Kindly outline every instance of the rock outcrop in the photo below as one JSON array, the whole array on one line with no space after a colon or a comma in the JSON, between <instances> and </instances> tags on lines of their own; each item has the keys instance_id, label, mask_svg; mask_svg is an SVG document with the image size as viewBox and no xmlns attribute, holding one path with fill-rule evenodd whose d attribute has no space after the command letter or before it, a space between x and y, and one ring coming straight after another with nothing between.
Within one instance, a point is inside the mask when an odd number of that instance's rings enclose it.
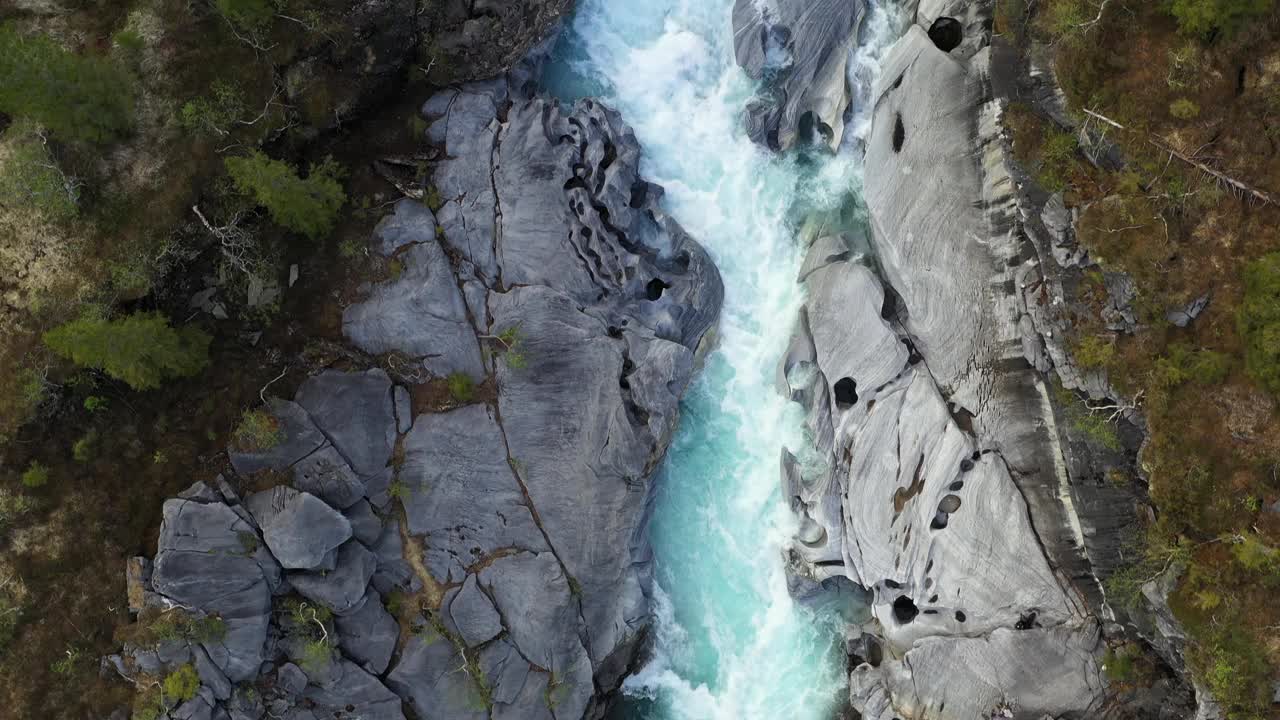
<instances>
[{"instance_id":1,"label":"rock outcrop","mask_svg":"<svg viewBox=\"0 0 1280 720\"><path fill-rule=\"evenodd\" d=\"M638 656L647 634L651 577L643 525L652 474L675 430L679 400L712 336L723 293L719 275L705 251L659 206L663 190L639 177L640 146L616 112L588 99L567 110L551 99L523 96L503 79L448 91L425 104L430 136L444 151L431 180L442 201L437 213L406 199L379 225L370 247L404 268L345 310L343 332L365 357L389 354L393 371L324 369L303 382L293 401L274 399L267 405L280 433L270 448L230 452L233 476L199 484L166 504L157 557L133 561L131 597L140 615L137 638L107 664L130 679L154 679L194 661L203 683L195 699L165 708L171 718L404 718L402 703L419 717L595 719ZM465 376L473 383L441 403L446 380Z\"/></svg>"},{"instance_id":2,"label":"rock outcrop","mask_svg":"<svg viewBox=\"0 0 1280 720\"><path fill-rule=\"evenodd\" d=\"M846 76L849 56L857 39L864 15L865 3L842 0L816 0L812 2L761 3L756 0L736 0L733 11L733 26L736 60L751 78L763 82L763 96L749 104L746 114L746 127L751 139L776 150L786 149L800 142L817 142L833 148L839 146L850 101L850 93Z\"/></svg>"},{"instance_id":3,"label":"rock outcrop","mask_svg":"<svg viewBox=\"0 0 1280 720\"><path fill-rule=\"evenodd\" d=\"M1028 225L1000 126L1003 105L992 86L989 3L921 1L914 22L883 59L866 150L864 183L871 251L866 256L843 234L813 238L801 278L809 297L782 367L783 390L805 407L813 448L783 456L784 488L802 522L787 554L794 591L805 599L837 578L851 581L868 594L872 619L851 630L850 647L858 650L850 685L850 701L865 718L984 717L1007 710L1017 717L1085 717L1101 708L1107 683L1101 673L1103 619L1111 619L1094 562L1111 562L1101 546L1116 543L1127 505L1094 479L1093 458L1077 453L1045 374L1055 370L1065 386L1098 399L1117 397L1102 378L1074 367L1060 337L1062 293L1058 262L1081 260L1069 243L1043 230L1051 225L1069 233L1070 218L1047 211Z\"/></svg>"}]
</instances>

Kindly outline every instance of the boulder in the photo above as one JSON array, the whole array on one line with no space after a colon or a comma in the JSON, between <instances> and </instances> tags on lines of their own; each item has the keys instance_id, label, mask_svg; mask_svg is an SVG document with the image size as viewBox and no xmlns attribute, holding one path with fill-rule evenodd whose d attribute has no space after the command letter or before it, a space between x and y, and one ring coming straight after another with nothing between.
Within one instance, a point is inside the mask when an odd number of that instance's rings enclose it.
<instances>
[{"instance_id":1,"label":"boulder","mask_svg":"<svg viewBox=\"0 0 1280 720\"><path fill-rule=\"evenodd\" d=\"M262 530L262 537L271 553L284 568L292 570L333 569L333 552L352 536L351 524L346 518L323 501L313 495L286 487L277 487L271 490L257 493L248 499L247 506Z\"/></svg>"},{"instance_id":2,"label":"boulder","mask_svg":"<svg viewBox=\"0 0 1280 720\"><path fill-rule=\"evenodd\" d=\"M357 609L346 615L338 616L335 620L340 647L345 655L371 673L380 675L386 671L395 650L399 627L396 621L385 608L377 592L370 587Z\"/></svg>"},{"instance_id":3,"label":"boulder","mask_svg":"<svg viewBox=\"0 0 1280 720\"><path fill-rule=\"evenodd\" d=\"M410 636L404 645L397 663L387 676L387 684L412 707L416 715L423 718L438 717L454 720L489 720L480 683L470 675L466 661L456 647L446 639L437 635L425 638L416 634Z\"/></svg>"},{"instance_id":4,"label":"boulder","mask_svg":"<svg viewBox=\"0 0 1280 720\"><path fill-rule=\"evenodd\" d=\"M376 567L376 557L358 541L348 541L338 549L335 568L329 571L298 573L292 573L287 577L294 589L300 594L328 608L340 616L354 611L365 597L366 591Z\"/></svg>"},{"instance_id":5,"label":"boulder","mask_svg":"<svg viewBox=\"0 0 1280 720\"><path fill-rule=\"evenodd\" d=\"M392 401L390 378L380 368L359 373L347 373L329 370L308 379L300 386L295 400L307 413L357 475L368 477L383 471L391 455L396 439L396 421Z\"/></svg>"},{"instance_id":6,"label":"boulder","mask_svg":"<svg viewBox=\"0 0 1280 720\"><path fill-rule=\"evenodd\" d=\"M467 646L476 647L495 637L503 631L501 619L492 602L478 587L475 575L468 575L460 589L446 600L449 620Z\"/></svg>"},{"instance_id":7,"label":"boulder","mask_svg":"<svg viewBox=\"0 0 1280 720\"><path fill-rule=\"evenodd\" d=\"M264 656L271 603L271 590L263 565L270 561L257 556L257 530L223 503L203 503L176 499L165 502L151 584L157 593L184 607L218 616L225 627L225 637L204 647L213 663L234 683L255 677Z\"/></svg>"},{"instance_id":8,"label":"boulder","mask_svg":"<svg viewBox=\"0 0 1280 720\"><path fill-rule=\"evenodd\" d=\"M457 372L466 373L478 381L484 377L479 345L467 313L467 309L447 258L439 244L433 239L415 245L398 257L405 268L396 279L376 286L367 299L347 307L343 315L344 335L360 349L371 354L398 352L423 360L425 367L439 378Z\"/></svg>"},{"instance_id":9,"label":"boulder","mask_svg":"<svg viewBox=\"0 0 1280 720\"><path fill-rule=\"evenodd\" d=\"M736 0L733 11L733 25L736 61L752 79L763 81L765 92L748 106L746 122L748 133L754 141L776 150L785 150L800 141L816 142L834 148L839 146L844 128L844 113L850 102L846 73L848 59L856 41L865 10L864 3L844 0L816 0L809 2L794 0L765 4L752 0Z\"/></svg>"},{"instance_id":10,"label":"boulder","mask_svg":"<svg viewBox=\"0 0 1280 720\"><path fill-rule=\"evenodd\" d=\"M505 440L490 407L476 404L443 413L421 415L404 441L405 460L399 477L407 492L402 498L409 531L425 540L424 561L432 576L443 582L463 582L469 567L504 549L522 548L537 552L547 550L546 542L534 520L507 454Z\"/></svg>"}]
</instances>

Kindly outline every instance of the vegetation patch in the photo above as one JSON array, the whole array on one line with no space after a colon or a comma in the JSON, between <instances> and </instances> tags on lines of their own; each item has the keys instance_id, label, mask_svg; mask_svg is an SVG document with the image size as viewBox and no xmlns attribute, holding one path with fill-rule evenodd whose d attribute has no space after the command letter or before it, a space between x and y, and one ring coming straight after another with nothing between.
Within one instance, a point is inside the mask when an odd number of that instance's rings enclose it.
<instances>
[{"instance_id":1,"label":"vegetation patch","mask_svg":"<svg viewBox=\"0 0 1280 720\"><path fill-rule=\"evenodd\" d=\"M278 225L300 233L312 239L317 239L329 233L346 198L340 179L343 174L342 168L331 158L312 166L306 178L300 177L295 168L283 161L271 159L259 151L253 151L246 157L230 157L225 160L225 165L237 190L253 197L259 205L264 206Z\"/></svg>"},{"instance_id":2,"label":"vegetation patch","mask_svg":"<svg viewBox=\"0 0 1280 720\"><path fill-rule=\"evenodd\" d=\"M196 375L208 365L208 348L211 338L196 327L173 329L165 317L157 313L136 313L116 319L85 317L62 325L44 334L45 343L55 352L80 366L100 370L138 390L155 389L170 379Z\"/></svg>"},{"instance_id":3,"label":"vegetation patch","mask_svg":"<svg viewBox=\"0 0 1280 720\"><path fill-rule=\"evenodd\" d=\"M278 446L284 439L284 432L277 418L265 409L260 408L245 412L232 435L233 444L238 451L251 453L264 452Z\"/></svg>"}]
</instances>

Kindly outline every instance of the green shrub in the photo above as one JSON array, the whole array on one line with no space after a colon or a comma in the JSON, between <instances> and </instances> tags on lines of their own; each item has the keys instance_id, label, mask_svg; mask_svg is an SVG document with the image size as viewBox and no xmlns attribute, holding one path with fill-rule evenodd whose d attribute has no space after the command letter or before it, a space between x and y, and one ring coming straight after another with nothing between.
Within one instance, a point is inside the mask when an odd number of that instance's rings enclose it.
<instances>
[{"instance_id":1,"label":"green shrub","mask_svg":"<svg viewBox=\"0 0 1280 720\"><path fill-rule=\"evenodd\" d=\"M0 170L0 203L17 205L35 210L51 220L60 221L74 218L79 211L80 183L75 178L65 174L58 164L43 132L32 120L18 120L5 134L9 152Z\"/></svg>"},{"instance_id":2,"label":"green shrub","mask_svg":"<svg viewBox=\"0 0 1280 720\"><path fill-rule=\"evenodd\" d=\"M1181 98L1171 103L1169 107L1170 114L1177 119L1186 120L1194 119L1200 115L1201 110L1198 104L1191 100L1186 98Z\"/></svg>"},{"instance_id":3,"label":"green shrub","mask_svg":"<svg viewBox=\"0 0 1280 720\"><path fill-rule=\"evenodd\" d=\"M72 451L73 459L80 463L86 463L92 460L98 437L97 429L90 429L72 445Z\"/></svg>"},{"instance_id":4,"label":"green shrub","mask_svg":"<svg viewBox=\"0 0 1280 720\"><path fill-rule=\"evenodd\" d=\"M154 389L167 379L193 376L203 370L208 362L208 348L211 338L197 328L172 328L165 317L157 313L136 313L116 320L88 317L66 323L46 333L43 340L53 351L83 367L99 369L139 390Z\"/></svg>"},{"instance_id":5,"label":"green shrub","mask_svg":"<svg viewBox=\"0 0 1280 720\"><path fill-rule=\"evenodd\" d=\"M183 665L173 672L167 675L163 682L163 692L166 699L182 702L188 701L195 697L200 687L200 680L197 672L193 665L189 663Z\"/></svg>"},{"instance_id":6,"label":"green shrub","mask_svg":"<svg viewBox=\"0 0 1280 720\"><path fill-rule=\"evenodd\" d=\"M219 79L211 84L209 94L192 99L183 105L179 112L179 124L186 130L194 134L206 134L224 136L228 134L232 125L244 113L245 104L242 92L236 85Z\"/></svg>"},{"instance_id":7,"label":"green shrub","mask_svg":"<svg viewBox=\"0 0 1280 720\"><path fill-rule=\"evenodd\" d=\"M112 36L114 44L122 50L129 53L137 53L141 51L145 48L145 40L142 35L135 31L126 29L117 32Z\"/></svg>"},{"instance_id":8,"label":"green shrub","mask_svg":"<svg viewBox=\"0 0 1280 720\"><path fill-rule=\"evenodd\" d=\"M1104 666L1107 677L1113 682L1123 683L1129 681L1134 676L1134 657L1137 650L1132 646L1127 644L1118 648L1107 648L1104 657Z\"/></svg>"},{"instance_id":9,"label":"green shrub","mask_svg":"<svg viewBox=\"0 0 1280 720\"><path fill-rule=\"evenodd\" d=\"M25 494L15 493L5 488L0 488L0 534L6 533L9 528L35 509L35 503L33 499ZM3 647L2 637L3 633L2 621L5 610L4 600L6 596L0 590L0 651Z\"/></svg>"},{"instance_id":10,"label":"green shrub","mask_svg":"<svg viewBox=\"0 0 1280 720\"><path fill-rule=\"evenodd\" d=\"M1249 374L1262 385L1274 393L1280 394L1280 253L1271 253L1247 265L1244 273L1245 293L1238 317L1239 329L1246 342L1246 364Z\"/></svg>"},{"instance_id":11,"label":"green shrub","mask_svg":"<svg viewBox=\"0 0 1280 720\"><path fill-rule=\"evenodd\" d=\"M271 0L215 0L216 7L220 13L240 27L247 30L258 31L265 29L269 25L275 14L275 8Z\"/></svg>"},{"instance_id":12,"label":"green shrub","mask_svg":"<svg viewBox=\"0 0 1280 720\"><path fill-rule=\"evenodd\" d=\"M447 379L447 384L451 397L455 402L462 403L468 403L474 396L475 384L472 378L465 373L460 372L456 372L449 375Z\"/></svg>"},{"instance_id":13,"label":"green shrub","mask_svg":"<svg viewBox=\"0 0 1280 720\"><path fill-rule=\"evenodd\" d=\"M9 25L0 26L0 94L0 111L18 117L31 118L63 139L99 142L115 139L131 127L134 105L133 81L128 73L109 58L92 55L78 55L67 51L46 36L25 36Z\"/></svg>"},{"instance_id":14,"label":"green shrub","mask_svg":"<svg viewBox=\"0 0 1280 720\"><path fill-rule=\"evenodd\" d=\"M1084 368L1101 368L1109 366L1115 358L1116 350L1113 343L1099 336L1090 335L1081 339L1074 349L1074 356L1077 363Z\"/></svg>"},{"instance_id":15,"label":"green shrub","mask_svg":"<svg viewBox=\"0 0 1280 720\"><path fill-rule=\"evenodd\" d=\"M1044 189L1054 192L1065 190L1069 184L1071 175L1075 162L1075 154L1078 148L1078 142L1074 134L1050 128L1045 131L1040 152L1040 169L1037 175L1037 181Z\"/></svg>"},{"instance_id":16,"label":"green shrub","mask_svg":"<svg viewBox=\"0 0 1280 720\"><path fill-rule=\"evenodd\" d=\"M49 472L48 468L38 461L32 461L24 472L21 478L23 485L30 488L37 488L46 485L49 479Z\"/></svg>"},{"instance_id":17,"label":"green shrub","mask_svg":"<svg viewBox=\"0 0 1280 720\"><path fill-rule=\"evenodd\" d=\"M1180 30L1185 34L1209 37L1220 33L1230 35L1242 29L1249 22L1261 18L1269 13L1274 5L1274 0L1165 0L1166 8L1177 20Z\"/></svg>"},{"instance_id":18,"label":"green shrub","mask_svg":"<svg viewBox=\"0 0 1280 720\"><path fill-rule=\"evenodd\" d=\"M1265 649L1256 637L1243 628L1243 624L1237 619L1224 622L1212 629L1208 640L1193 652L1192 659L1208 685L1214 697L1226 710L1228 720L1254 720L1264 717L1270 705L1271 691L1270 669L1266 660Z\"/></svg>"},{"instance_id":19,"label":"green shrub","mask_svg":"<svg viewBox=\"0 0 1280 720\"><path fill-rule=\"evenodd\" d=\"M1156 360L1151 375L1152 382L1159 387L1171 388L1189 381L1202 386L1211 386L1219 384L1226 379L1231 367L1231 357L1225 354L1205 349L1194 349L1183 343L1177 343L1170 346L1166 355Z\"/></svg>"},{"instance_id":20,"label":"green shrub","mask_svg":"<svg viewBox=\"0 0 1280 720\"><path fill-rule=\"evenodd\" d=\"M251 196L271 214L273 220L281 226L301 233L313 239L326 235L332 228L338 212L347 199L341 183L342 169L331 158L311 167L307 177L300 178L294 168L286 162L271 159L262 153L255 151L247 157L226 158L225 164L237 190Z\"/></svg>"},{"instance_id":21,"label":"green shrub","mask_svg":"<svg viewBox=\"0 0 1280 720\"><path fill-rule=\"evenodd\" d=\"M262 408L245 412L232 435L233 443L237 449L246 452L263 452L279 445L284 439L283 431L278 420L271 414Z\"/></svg>"},{"instance_id":22,"label":"green shrub","mask_svg":"<svg viewBox=\"0 0 1280 720\"><path fill-rule=\"evenodd\" d=\"M1122 442L1114 426L1104 415L1085 412L1081 412L1072 422L1073 427L1087 438L1089 442L1113 451L1118 451L1122 449Z\"/></svg>"},{"instance_id":23,"label":"green shrub","mask_svg":"<svg viewBox=\"0 0 1280 720\"><path fill-rule=\"evenodd\" d=\"M101 396L92 395L85 398L83 402L84 408L89 412L94 413L105 410L109 407L109 399Z\"/></svg>"}]
</instances>

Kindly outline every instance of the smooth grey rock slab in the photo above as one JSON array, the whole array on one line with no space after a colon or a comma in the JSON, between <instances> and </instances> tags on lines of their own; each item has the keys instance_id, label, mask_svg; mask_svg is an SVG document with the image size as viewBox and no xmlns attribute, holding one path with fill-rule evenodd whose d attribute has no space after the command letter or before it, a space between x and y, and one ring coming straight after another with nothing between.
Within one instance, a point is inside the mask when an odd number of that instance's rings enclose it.
<instances>
[{"instance_id":1,"label":"smooth grey rock slab","mask_svg":"<svg viewBox=\"0 0 1280 720\"><path fill-rule=\"evenodd\" d=\"M560 682L562 695L556 704L556 716L581 718L594 692L592 665L586 649L576 633L565 631L577 627L580 620L569 584L556 559L549 553L537 554L522 553L501 558L480 573L480 584L490 592L509 632L510 641L530 662L552 671Z\"/></svg>"},{"instance_id":2,"label":"smooth grey rock slab","mask_svg":"<svg viewBox=\"0 0 1280 720\"><path fill-rule=\"evenodd\" d=\"M449 616L454 626L468 647L475 647L495 637L503 631L501 619L492 602L477 586L475 574L468 576L459 590L447 603Z\"/></svg>"},{"instance_id":3,"label":"smooth grey rock slab","mask_svg":"<svg viewBox=\"0 0 1280 720\"><path fill-rule=\"evenodd\" d=\"M354 538L362 543L367 547L371 549L375 547L382 535L383 529L383 523L367 501L360 500L343 511L351 525Z\"/></svg>"},{"instance_id":4,"label":"smooth grey rock slab","mask_svg":"<svg viewBox=\"0 0 1280 720\"><path fill-rule=\"evenodd\" d=\"M352 536L350 521L323 501L310 494L285 487L278 487L271 490L257 493L250 497L246 504L261 528L267 547L283 567L290 570L333 569L327 562L329 555Z\"/></svg>"},{"instance_id":5,"label":"smooth grey rock slab","mask_svg":"<svg viewBox=\"0 0 1280 720\"><path fill-rule=\"evenodd\" d=\"M399 631L399 625L386 609L379 594L370 587L357 609L349 614L335 618L340 647L345 655L361 665L370 672L379 675L385 672L394 652Z\"/></svg>"},{"instance_id":6,"label":"smooth grey rock slab","mask_svg":"<svg viewBox=\"0 0 1280 720\"><path fill-rule=\"evenodd\" d=\"M396 278L375 286L366 300L349 306L343 313L344 335L360 349L373 354L400 352L415 358L424 358L424 365L435 375L443 377L455 372L463 372L478 380L484 377L478 342L467 314L467 309L448 259L435 239L414 246L399 256L405 270Z\"/></svg>"},{"instance_id":7,"label":"smooth grey rock slab","mask_svg":"<svg viewBox=\"0 0 1280 720\"><path fill-rule=\"evenodd\" d=\"M752 0L736 0L733 11L734 50L737 62L751 78L764 81L765 95L747 108L747 131L754 141L778 150L789 148L799 140L806 129L814 131L819 142L833 148L838 147L844 130L843 115L850 101L846 77L847 60L856 40L864 10L864 3L844 0L787 1L765 4Z\"/></svg>"},{"instance_id":8,"label":"smooth grey rock slab","mask_svg":"<svg viewBox=\"0 0 1280 720\"><path fill-rule=\"evenodd\" d=\"M285 469L320 448L325 442L325 438L302 407L293 402L272 397L266 408L279 423L282 439L278 444L262 452L252 453L240 452L232 448L228 449L229 460L237 473L246 476L265 469Z\"/></svg>"},{"instance_id":9,"label":"smooth grey rock slab","mask_svg":"<svg viewBox=\"0 0 1280 720\"><path fill-rule=\"evenodd\" d=\"M225 504L173 499L165 502L152 581L154 590L180 605L220 616L226 628L225 638L205 646L211 659L233 683L254 677L263 659L271 602L271 591L261 563L249 550L248 541L258 542L256 530Z\"/></svg>"},{"instance_id":10,"label":"smooth grey rock slab","mask_svg":"<svg viewBox=\"0 0 1280 720\"><path fill-rule=\"evenodd\" d=\"M308 683L307 675L295 664L290 661L280 666L277 671L277 687L289 695L300 695L305 689Z\"/></svg>"},{"instance_id":11,"label":"smooth grey rock slab","mask_svg":"<svg viewBox=\"0 0 1280 720\"><path fill-rule=\"evenodd\" d=\"M387 688L375 677L351 662L340 658L334 660L334 671L323 685L310 684L306 687L303 696L308 703L313 705L312 709L323 717L357 717L363 720L404 720L400 697Z\"/></svg>"},{"instance_id":12,"label":"smooth grey rock slab","mask_svg":"<svg viewBox=\"0 0 1280 720\"><path fill-rule=\"evenodd\" d=\"M554 720L548 704L548 694L549 674L533 669L517 650L506 641L501 639L488 645L480 652L479 663L492 688L493 709L492 716L494 720Z\"/></svg>"},{"instance_id":13,"label":"smooth grey rock slab","mask_svg":"<svg viewBox=\"0 0 1280 720\"><path fill-rule=\"evenodd\" d=\"M225 701L231 697L233 687L223 671L215 664L203 647L196 645L192 645L191 652L201 684L209 689L216 700Z\"/></svg>"},{"instance_id":14,"label":"smooth grey rock slab","mask_svg":"<svg viewBox=\"0 0 1280 720\"><path fill-rule=\"evenodd\" d=\"M386 216L379 222L374 231L374 247L381 255L389 257L404 246L416 243L434 242L436 238L436 223L434 215L428 207L419 202L406 198L396 203L393 214Z\"/></svg>"},{"instance_id":15,"label":"smooth grey rock slab","mask_svg":"<svg viewBox=\"0 0 1280 720\"><path fill-rule=\"evenodd\" d=\"M390 378L380 368L358 373L347 373L329 370L308 379L301 385L295 399L307 412L317 426L333 444L357 475L365 477L381 472L390 458L396 439L396 421L392 403Z\"/></svg>"},{"instance_id":16,"label":"smooth grey rock slab","mask_svg":"<svg viewBox=\"0 0 1280 720\"><path fill-rule=\"evenodd\" d=\"M337 509L344 509L353 505L364 497L366 491L365 484L352 470L347 462L334 446L327 445L298 461L293 467L294 488L313 494Z\"/></svg>"},{"instance_id":17,"label":"smooth grey rock slab","mask_svg":"<svg viewBox=\"0 0 1280 720\"><path fill-rule=\"evenodd\" d=\"M427 639L414 634L407 640L396 665L387 676L387 685L411 705L418 717L439 717L454 720L488 720L488 715L477 682L468 673L466 662L453 644L437 634Z\"/></svg>"},{"instance_id":18,"label":"smooth grey rock slab","mask_svg":"<svg viewBox=\"0 0 1280 720\"><path fill-rule=\"evenodd\" d=\"M425 565L440 582L462 582L467 568L503 548L523 548L535 551L547 550L545 540L535 524L508 458L502 432L488 406L475 404L444 413L421 415L404 441L405 460L400 477L408 492L402 499L410 533L425 538Z\"/></svg>"},{"instance_id":19,"label":"smooth grey rock slab","mask_svg":"<svg viewBox=\"0 0 1280 720\"><path fill-rule=\"evenodd\" d=\"M417 589L418 581L404 556L404 546L400 531L399 520L391 519L386 524L377 542L371 549L375 552L378 562L377 569L372 579L373 586L384 596L395 590L413 591Z\"/></svg>"},{"instance_id":20,"label":"smooth grey rock slab","mask_svg":"<svg viewBox=\"0 0 1280 720\"><path fill-rule=\"evenodd\" d=\"M376 556L357 541L348 541L338 549L336 567L331 571L323 572L291 573L288 578L293 587L298 593L327 607L338 615L344 615L356 609L363 598L377 563Z\"/></svg>"}]
</instances>

